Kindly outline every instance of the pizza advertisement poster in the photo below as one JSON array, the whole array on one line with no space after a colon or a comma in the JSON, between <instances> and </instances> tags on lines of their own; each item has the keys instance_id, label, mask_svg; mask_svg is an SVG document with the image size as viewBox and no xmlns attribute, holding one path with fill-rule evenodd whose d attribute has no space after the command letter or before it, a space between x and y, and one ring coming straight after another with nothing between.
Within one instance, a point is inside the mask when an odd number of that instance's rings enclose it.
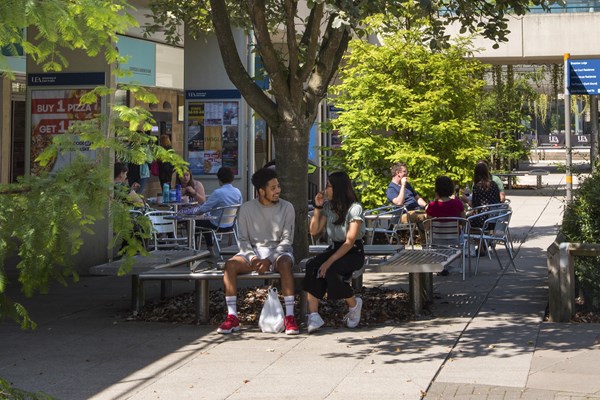
<instances>
[{"instance_id":1,"label":"pizza advertisement poster","mask_svg":"<svg viewBox=\"0 0 600 400\"><path fill-rule=\"evenodd\" d=\"M52 89L50 90L32 90L31 95L31 146L30 150L31 162L31 173L37 174L44 170L51 172L56 171L70 163L74 153L62 153L46 167L41 167L35 160L50 144L54 135L65 134L76 121L88 121L98 116L101 112L101 101L91 104L80 104L80 98L91 89ZM95 157L95 151L89 150L90 143L76 141L79 150L90 157Z\"/></svg>"}]
</instances>

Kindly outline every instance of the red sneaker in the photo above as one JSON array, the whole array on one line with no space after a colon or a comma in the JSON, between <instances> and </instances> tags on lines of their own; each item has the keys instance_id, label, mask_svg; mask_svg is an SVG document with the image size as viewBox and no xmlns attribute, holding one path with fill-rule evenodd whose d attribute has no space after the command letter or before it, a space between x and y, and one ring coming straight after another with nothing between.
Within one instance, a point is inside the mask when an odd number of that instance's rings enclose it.
<instances>
[{"instance_id":1,"label":"red sneaker","mask_svg":"<svg viewBox=\"0 0 600 400\"><path fill-rule=\"evenodd\" d=\"M226 318L226 320L221 324L217 330L218 333L224 334L228 334L234 331L238 331L240 328L239 320L237 316L232 314L229 314Z\"/></svg>"},{"instance_id":2,"label":"red sneaker","mask_svg":"<svg viewBox=\"0 0 600 400\"><path fill-rule=\"evenodd\" d=\"M299 327L293 315L290 315L285 317L284 321L285 333L288 335L295 335L299 334Z\"/></svg>"}]
</instances>

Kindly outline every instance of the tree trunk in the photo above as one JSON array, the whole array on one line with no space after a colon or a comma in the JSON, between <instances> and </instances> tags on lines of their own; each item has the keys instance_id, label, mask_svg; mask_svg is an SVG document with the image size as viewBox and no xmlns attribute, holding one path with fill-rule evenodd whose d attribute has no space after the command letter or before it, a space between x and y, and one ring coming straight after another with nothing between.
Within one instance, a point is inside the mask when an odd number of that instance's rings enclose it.
<instances>
[{"instance_id":1,"label":"tree trunk","mask_svg":"<svg viewBox=\"0 0 600 400\"><path fill-rule=\"evenodd\" d=\"M296 214L294 238L294 254L297 262L308 256L308 226L307 222L308 212L308 150L310 127L305 120L298 123L282 123L276 129L273 136L275 144L276 158L276 170L282 189L282 198L292 203Z\"/></svg>"}]
</instances>

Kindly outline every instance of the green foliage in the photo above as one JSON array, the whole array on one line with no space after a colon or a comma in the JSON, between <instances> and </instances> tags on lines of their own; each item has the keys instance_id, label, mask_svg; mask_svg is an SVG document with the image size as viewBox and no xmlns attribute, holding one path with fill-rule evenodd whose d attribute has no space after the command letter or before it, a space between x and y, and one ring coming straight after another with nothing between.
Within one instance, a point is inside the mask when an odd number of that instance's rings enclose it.
<instances>
[{"instance_id":1,"label":"green foliage","mask_svg":"<svg viewBox=\"0 0 600 400\"><path fill-rule=\"evenodd\" d=\"M131 256L145 251L141 243L150 236L150 222L145 218L130 219L129 211L132 206L125 197L113 194L113 172L110 167L112 158L140 164L155 159L171 162L180 173L188 164L172 151L167 151L156 144L156 139L144 133L154 122L150 113L141 107L120 107L114 107L111 117L101 117L88 121L80 121L70 126L68 134L54 135L52 144L35 160L41 166L51 165L60 154L70 153L72 162L57 172L21 177L16 184L0 185L0 321L10 318L21 324L22 328L36 328L25 308L6 296L7 285L16 283L9 281L4 269L6 258L18 254L18 283L26 296L47 292L52 280L66 285L68 279L78 280L71 257L81 249L84 235L93 233L93 224L105 217L107 210L114 233L114 245L125 243L119 253L126 257L122 274L131 266ZM116 49L117 35L138 24L128 12L133 9L126 0L46 0L42 1L6 0L0 3L0 46L14 53L19 47L46 71L59 71L68 66L68 60L61 54L65 50L79 50L91 57L103 54L107 63L124 61ZM99 87L82 97L82 103L94 104L101 98L108 100L113 88ZM156 97L139 87L129 85L122 88L130 91L142 102L157 102ZM95 151L95 156L82 156L75 141L90 143L90 149ZM34 33L34 41L27 41L24 33L25 28ZM0 69L5 68L6 60L0 55Z\"/></svg>"},{"instance_id":2,"label":"green foliage","mask_svg":"<svg viewBox=\"0 0 600 400\"><path fill-rule=\"evenodd\" d=\"M343 137L341 153L335 153L330 160L336 168L345 168L360 187L361 198L368 209L386 203L385 190L389 182L389 168L394 163L400 161L407 163L412 184L426 197L432 197L435 178L443 173L462 185L470 179L475 161L486 154L485 139L480 132L476 117L476 110L483 92L483 80L476 78L481 75L482 65L473 59L465 57L469 50L464 44L459 43L436 53L423 44L418 32L401 31L385 39L385 45L377 46L358 41L351 42L351 50L341 71L341 83L332 89L338 94L334 104L343 111L333 125Z\"/></svg>"},{"instance_id":3,"label":"green foliage","mask_svg":"<svg viewBox=\"0 0 600 400\"><path fill-rule=\"evenodd\" d=\"M520 139L526 128L523 122L530 119L529 114L532 110L528 107L535 108L535 104L539 101L539 95L534 86L540 84L544 76L544 68L534 72L515 72L512 66L495 66L489 71L493 82L493 87L487 94L479 109L479 118L483 132L489 137L492 148L493 169L502 170L511 170L515 162L528 156L530 147Z\"/></svg>"},{"instance_id":4,"label":"green foliage","mask_svg":"<svg viewBox=\"0 0 600 400\"><path fill-rule=\"evenodd\" d=\"M68 66L68 60L63 54L64 50L82 50L92 57L103 52L108 63L123 61L114 45L117 40L117 34L125 32L128 28L138 25L134 17L128 13L133 9L126 0L48 0L40 1L18 0L2 0L0 4L0 46L20 46L34 61L42 66L44 71L59 71ZM23 31L30 28L35 34L35 41L25 41ZM0 54L0 69L6 69L5 61Z\"/></svg>"},{"instance_id":5,"label":"green foliage","mask_svg":"<svg viewBox=\"0 0 600 400\"><path fill-rule=\"evenodd\" d=\"M600 243L600 173L595 172L586 178L580 177L578 189L576 189L573 202L567 205L561 230L566 237L567 241L581 243ZM600 298L600 263L600 257L576 257L575 261L575 272L583 292L588 294L595 298Z\"/></svg>"},{"instance_id":6,"label":"green foliage","mask_svg":"<svg viewBox=\"0 0 600 400\"><path fill-rule=\"evenodd\" d=\"M523 15L528 12L530 6L541 6L545 9L556 0L515 0L481 3L463 0L425 1L414 2L382 0L359 1L321 0L307 0L306 5L310 11L323 5L326 13L334 16L331 25L332 29L346 28L352 30L357 36L362 37L368 33L368 19L374 16L387 23L383 26L386 32L394 32L398 29L397 22L427 19L428 23L420 27L421 38L432 48L447 48L449 36L444 31L448 25L457 23L461 25L461 34L478 32L484 36L497 42L507 42L508 26L508 14ZM308 22L298 12L297 2L283 2L279 0L267 0L259 2L232 0L197 0L181 2L177 0L153 0L150 5L154 18L154 23L148 26L148 33L162 31L171 43L179 43L182 34L181 27L183 22L189 33L196 37L203 33L214 31L213 8L215 3L221 3L227 8L229 21L234 26L249 30L255 28L256 21L251 20L257 15L251 7L264 8L267 18L263 21L258 22L259 28L267 28L272 34L278 30L285 30L286 24L291 21Z\"/></svg>"},{"instance_id":7,"label":"green foliage","mask_svg":"<svg viewBox=\"0 0 600 400\"><path fill-rule=\"evenodd\" d=\"M42 392L31 393L20 389L14 388L4 379L0 378L0 399L7 400L51 400L55 398Z\"/></svg>"},{"instance_id":8,"label":"green foliage","mask_svg":"<svg viewBox=\"0 0 600 400\"><path fill-rule=\"evenodd\" d=\"M151 222L143 216L132 219L129 211L134 205L114 191L113 176L109 161L111 154L121 161L138 163L149 162L154 159L172 162L178 171L185 170L187 163L172 151L168 151L157 145L156 139L138 129L149 129L153 121L149 113L141 108L116 107L112 117L105 121L101 117L88 121L81 121L70 126L69 133L54 136L52 144L35 160L44 167L62 154L70 153L73 161L68 165L51 174L45 172L20 178L17 184L0 185L0 295L0 321L10 318L20 323L23 328L36 328L23 306L6 297L5 293L8 282L4 269L4 262L9 255L18 254L18 280L24 295L29 297L37 293L46 293L52 280L67 285L67 277L77 282L78 276L73 267L71 257L80 251L85 234L93 234L93 224L105 217L107 209L114 235L111 247L123 244L118 254L127 257L120 274L126 273L132 264L132 256L146 252L143 246L144 241L150 238ZM96 155L91 157L82 155L75 141L89 142ZM106 88L98 88L81 101L95 104L98 96L110 93ZM110 134L100 129L104 124L108 125Z\"/></svg>"}]
</instances>

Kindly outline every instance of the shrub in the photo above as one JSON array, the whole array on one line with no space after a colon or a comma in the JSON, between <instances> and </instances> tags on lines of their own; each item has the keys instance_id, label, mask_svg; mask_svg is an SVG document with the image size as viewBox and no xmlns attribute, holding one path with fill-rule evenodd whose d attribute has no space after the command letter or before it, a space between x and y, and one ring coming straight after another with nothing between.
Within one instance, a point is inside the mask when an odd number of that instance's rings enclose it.
<instances>
[{"instance_id":1,"label":"shrub","mask_svg":"<svg viewBox=\"0 0 600 400\"><path fill-rule=\"evenodd\" d=\"M600 243L600 173L594 172L588 177L580 180L579 188L575 191L574 201L566 206L562 229L563 233L569 242L590 243ZM575 274L584 299L585 307L593 306L597 309L600 305L600 257L575 257Z\"/></svg>"}]
</instances>

